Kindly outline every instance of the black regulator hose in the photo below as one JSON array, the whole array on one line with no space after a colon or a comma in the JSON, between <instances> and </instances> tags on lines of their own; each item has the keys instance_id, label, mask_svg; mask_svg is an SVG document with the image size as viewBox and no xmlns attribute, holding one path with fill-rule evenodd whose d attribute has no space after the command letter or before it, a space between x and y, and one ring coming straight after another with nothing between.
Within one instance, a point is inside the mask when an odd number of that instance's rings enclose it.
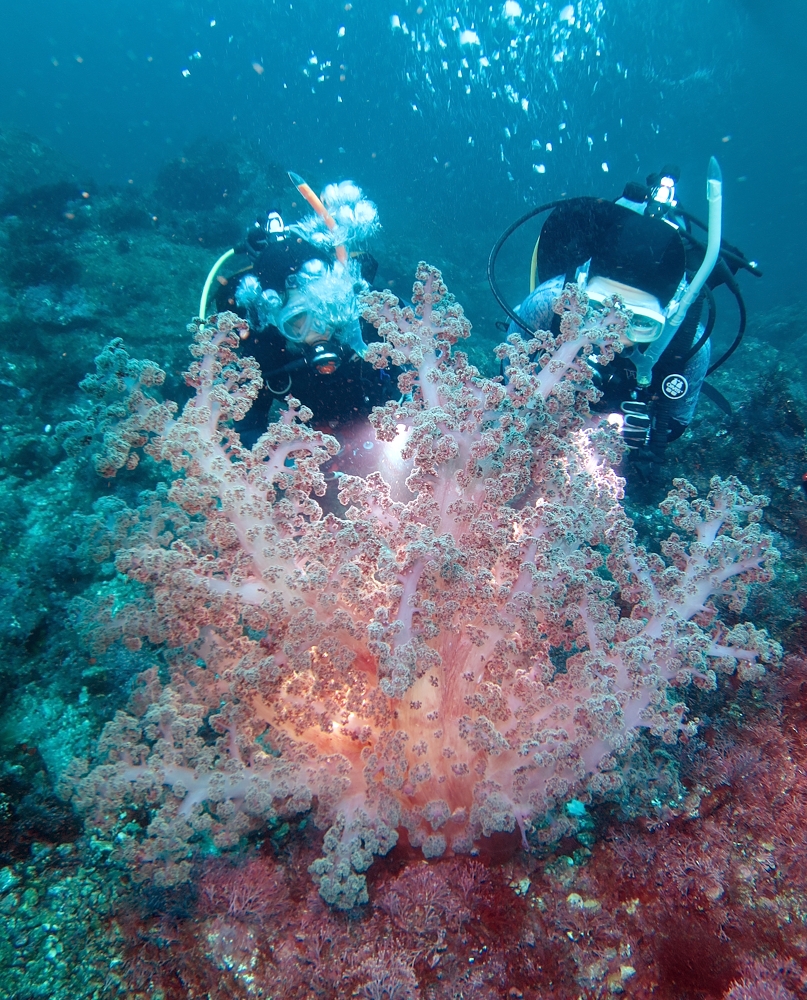
<instances>
[{"instance_id":1,"label":"black regulator hose","mask_svg":"<svg viewBox=\"0 0 807 1000\"><path fill-rule=\"evenodd\" d=\"M733 342L726 352L716 361L707 370L706 378L726 362L741 344L746 327L747 319L746 307L738 284L726 262L726 258L731 258L731 254L721 251L721 255L717 262L713 275L717 274L719 270L720 283L724 283L735 297L738 306L739 316L738 330ZM711 290L707 284L703 289L708 295L710 315L706 330L683 360L689 360L703 345L708 339L711 334L716 314L716 308ZM692 245L705 249L702 244L689 233L682 230L680 235ZM761 272L747 267L754 274L761 277Z\"/></svg>"},{"instance_id":2,"label":"black regulator hose","mask_svg":"<svg viewBox=\"0 0 807 1000\"><path fill-rule=\"evenodd\" d=\"M707 285L703 285L703 292L706 298L709 312L704 331L701 336L682 358L680 363L684 364L690 360L705 344L709 339L713 331L716 319L716 306L712 290Z\"/></svg>"},{"instance_id":3,"label":"black regulator hose","mask_svg":"<svg viewBox=\"0 0 807 1000\"><path fill-rule=\"evenodd\" d=\"M722 258L757 277L762 277L763 273L755 262L749 261L740 249L724 240L721 240L721 247L720 254ZM690 223L697 226L704 231L709 231L706 224L686 210L679 206L676 211ZM705 250L705 245L691 234L683 230L679 230L682 236L689 238L693 244Z\"/></svg>"},{"instance_id":4,"label":"black regulator hose","mask_svg":"<svg viewBox=\"0 0 807 1000\"><path fill-rule=\"evenodd\" d=\"M726 362L739 346L743 338L746 327L747 319L747 313L745 304L742 295L738 286L732 274L730 279L727 278L725 282L734 295L739 309L740 319L738 331L732 344L722 356L707 369L706 378Z\"/></svg>"},{"instance_id":5,"label":"black regulator hose","mask_svg":"<svg viewBox=\"0 0 807 1000\"><path fill-rule=\"evenodd\" d=\"M505 243L517 229L536 216L566 203L568 199L563 198L543 205L531 210L508 227L499 238L492 249L489 258L487 268L487 276L491 291L498 304L511 320L531 337L536 332L526 324L508 304L501 293L495 277L495 264L499 253Z\"/></svg>"}]
</instances>

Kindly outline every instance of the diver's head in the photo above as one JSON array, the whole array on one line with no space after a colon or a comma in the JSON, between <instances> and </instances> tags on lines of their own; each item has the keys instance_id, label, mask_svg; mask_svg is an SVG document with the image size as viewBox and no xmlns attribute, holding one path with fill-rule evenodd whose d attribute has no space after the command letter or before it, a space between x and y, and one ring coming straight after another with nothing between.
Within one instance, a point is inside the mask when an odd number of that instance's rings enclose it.
<instances>
[{"instance_id":1,"label":"diver's head","mask_svg":"<svg viewBox=\"0 0 807 1000\"><path fill-rule=\"evenodd\" d=\"M618 295L630 312L631 319L624 336L629 344L651 343L659 338L663 332L665 321L664 308L656 296L637 288L612 279L596 276L589 279L586 285L586 293L590 301L595 307L600 306L608 299Z\"/></svg>"},{"instance_id":2,"label":"diver's head","mask_svg":"<svg viewBox=\"0 0 807 1000\"><path fill-rule=\"evenodd\" d=\"M298 289L294 288L289 291L285 305L278 315L277 324L292 353L298 355L305 363L323 375L333 374L343 362L364 350L364 344L359 331L360 351L355 349L353 331L333 322L321 312L311 308L311 301Z\"/></svg>"},{"instance_id":3,"label":"diver's head","mask_svg":"<svg viewBox=\"0 0 807 1000\"><path fill-rule=\"evenodd\" d=\"M297 272L287 277L283 296L272 289L262 289L255 275L244 276L236 292L236 303L246 310L250 321L260 330L274 325L294 352L308 360L309 354L317 359L316 367L324 373L334 370L340 359L355 356L364 357L367 349L361 334L359 297L368 287L362 276L358 261L337 262L330 266L316 257L304 263ZM327 353L321 346L326 344L334 356L323 364L322 359Z\"/></svg>"},{"instance_id":4,"label":"diver's head","mask_svg":"<svg viewBox=\"0 0 807 1000\"><path fill-rule=\"evenodd\" d=\"M630 343L647 344L659 339L663 333L670 305L674 300L686 273L686 258L685 247L677 230L662 221L623 209L616 216L612 225L602 233L588 266L586 292L594 303L618 294L633 315L627 337Z\"/></svg>"},{"instance_id":5,"label":"diver's head","mask_svg":"<svg viewBox=\"0 0 807 1000\"><path fill-rule=\"evenodd\" d=\"M286 282L286 298L277 314L276 325L285 339L323 374L331 374L343 359L357 355L363 358L366 348L361 333L359 318L359 295L368 287L361 277L359 265L354 262L329 266L320 260L314 259L305 263L297 273L290 275Z\"/></svg>"}]
</instances>

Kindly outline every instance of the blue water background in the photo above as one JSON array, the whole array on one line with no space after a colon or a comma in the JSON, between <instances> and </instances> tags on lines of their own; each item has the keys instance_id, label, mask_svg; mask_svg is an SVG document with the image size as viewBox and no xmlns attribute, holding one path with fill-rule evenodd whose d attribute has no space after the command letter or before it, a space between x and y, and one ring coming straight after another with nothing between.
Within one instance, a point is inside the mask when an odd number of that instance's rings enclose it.
<instances>
[{"instance_id":1,"label":"blue water background","mask_svg":"<svg viewBox=\"0 0 807 1000\"><path fill-rule=\"evenodd\" d=\"M149 185L159 167L199 137L257 139L273 161L304 174L314 186L351 176L378 202L387 237L421 243L423 255L445 269L459 296L484 282L485 251L504 226L530 206L569 193L617 197L625 180L640 179L669 160L682 166L681 198L693 211L704 213L705 164L718 155L725 175L725 233L766 269L765 282L744 281L750 307L802 297L807 146L806 5L802 0L683 0L673 3L614 0L577 7L598 19L588 39L578 30L562 63L554 62L550 32L565 4L523 4L522 17L507 20L503 5L357 0L350 9L336 0L95 2L88 0L12 5L5 0L4 57L0 62L0 122L27 130L72 158L94 181ZM501 76L474 82L468 95L456 68L496 49L504 53ZM504 264L504 286L514 298L525 290L524 242ZM476 321L488 324L498 315L476 292ZM459 46L460 30L477 29L481 46ZM431 40L431 52L417 51L414 33ZM515 86L519 104L502 93L505 82ZM522 39L509 63L506 56L512 38ZM395 13L411 34L391 25Z\"/></svg>"}]
</instances>

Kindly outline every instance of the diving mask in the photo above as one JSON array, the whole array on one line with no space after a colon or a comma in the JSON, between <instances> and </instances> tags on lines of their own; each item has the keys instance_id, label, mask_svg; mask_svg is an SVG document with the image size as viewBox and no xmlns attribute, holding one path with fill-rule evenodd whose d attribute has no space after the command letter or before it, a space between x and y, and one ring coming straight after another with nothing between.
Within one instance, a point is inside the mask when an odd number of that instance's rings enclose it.
<instances>
[{"instance_id":1,"label":"diving mask","mask_svg":"<svg viewBox=\"0 0 807 1000\"><path fill-rule=\"evenodd\" d=\"M311 308L311 301L297 288L289 290L286 304L278 313L276 324L285 338L292 343L304 343L319 340L327 340L331 337L333 330L324 318Z\"/></svg>"},{"instance_id":2,"label":"diving mask","mask_svg":"<svg viewBox=\"0 0 807 1000\"><path fill-rule=\"evenodd\" d=\"M606 299L618 295L632 315L626 333L627 339L636 344L653 342L661 336L666 322L666 318L659 301L655 296L615 280L596 276L587 281L585 290L590 302L596 307L602 307Z\"/></svg>"}]
</instances>

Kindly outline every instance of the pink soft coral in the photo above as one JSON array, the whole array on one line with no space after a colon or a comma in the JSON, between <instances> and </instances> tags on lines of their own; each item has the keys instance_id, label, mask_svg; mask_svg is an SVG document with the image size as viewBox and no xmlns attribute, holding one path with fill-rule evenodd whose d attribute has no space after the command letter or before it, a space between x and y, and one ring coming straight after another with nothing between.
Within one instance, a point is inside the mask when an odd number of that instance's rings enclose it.
<instances>
[{"instance_id":1,"label":"pink soft coral","mask_svg":"<svg viewBox=\"0 0 807 1000\"><path fill-rule=\"evenodd\" d=\"M719 672L754 678L777 648L749 624L728 631L717 622L710 595L726 595L739 608L749 581L768 579L774 553L758 525L763 500L733 481L714 480L706 501L681 479L663 507L690 542L674 534L663 548L668 561L641 549L619 502L622 485L609 464L616 446L609 432L586 425L593 391L584 358L595 346L602 361L613 355L625 319L617 303L604 315L589 310L585 296L569 285L558 302L562 334L503 344L508 381L483 379L454 345L470 331L461 309L447 294L438 271L420 266L411 309L384 293L369 296L364 309L383 339L368 355L375 365L403 364L402 398L371 415L387 470L400 455L400 478L342 475L326 515L315 497L327 494L322 466L340 449L337 440L309 427L310 413L295 402L249 451L230 425L245 414L258 387L254 365L237 355L241 322L228 313L194 326L196 360L187 378L196 395L145 449L180 473L165 497L153 496L135 518L128 510L117 528L117 570L143 585L147 596L109 616L106 635L165 642L171 682L148 672L130 714L120 713L101 740L101 760L79 784L78 799L97 826L111 828L124 803L143 803L152 817L145 833L118 838L125 851L165 882L188 876L192 843L204 837L223 848L277 817L311 809L325 833L324 856L311 867L325 899L345 909L367 898L363 874L376 854L388 852L402 831L428 857L470 850L479 838L519 828L547 838L563 831L563 801L619 784L618 755L644 726L670 742L686 728L683 702L667 699L669 685L714 686Z\"/></svg>"}]
</instances>

